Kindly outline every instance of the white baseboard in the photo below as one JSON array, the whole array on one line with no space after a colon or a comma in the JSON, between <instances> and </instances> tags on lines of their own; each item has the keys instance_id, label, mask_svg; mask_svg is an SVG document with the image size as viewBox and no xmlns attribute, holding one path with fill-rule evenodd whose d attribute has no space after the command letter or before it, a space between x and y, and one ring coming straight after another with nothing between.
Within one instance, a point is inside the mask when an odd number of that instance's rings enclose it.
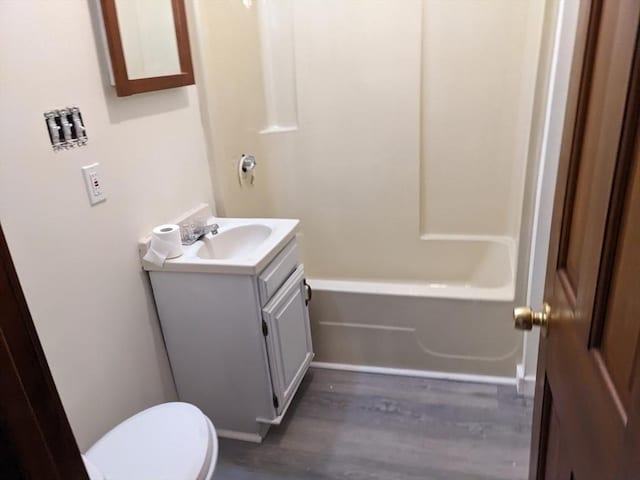
<instances>
[{"instance_id":1,"label":"white baseboard","mask_svg":"<svg viewBox=\"0 0 640 480\"><path fill-rule=\"evenodd\" d=\"M243 432L239 432L235 431L227 430L216 429L217 436L223 438L238 440L255 443L262 444L262 438L260 435Z\"/></svg>"},{"instance_id":2,"label":"white baseboard","mask_svg":"<svg viewBox=\"0 0 640 480\"><path fill-rule=\"evenodd\" d=\"M492 384L517 386L516 378L508 377L456 373L433 371L381 367L346 364L323 362L312 362L311 367L326 369L348 371L366 373L371 373L400 376L447 380L463 382Z\"/></svg>"},{"instance_id":3,"label":"white baseboard","mask_svg":"<svg viewBox=\"0 0 640 480\"><path fill-rule=\"evenodd\" d=\"M524 366L523 364L518 364L516 367L516 385L518 394L529 397L534 397L535 391L536 377L531 375L525 375Z\"/></svg>"}]
</instances>

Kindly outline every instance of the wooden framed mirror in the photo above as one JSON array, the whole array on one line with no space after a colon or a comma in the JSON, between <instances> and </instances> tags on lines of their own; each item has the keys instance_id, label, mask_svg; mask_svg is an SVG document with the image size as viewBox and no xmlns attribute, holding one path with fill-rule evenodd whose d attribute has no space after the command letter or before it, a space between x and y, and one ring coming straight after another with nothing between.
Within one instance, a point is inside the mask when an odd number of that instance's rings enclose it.
<instances>
[{"instance_id":1,"label":"wooden framed mirror","mask_svg":"<svg viewBox=\"0 0 640 480\"><path fill-rule=\"evenodd\" d=\"M114 83L118 96L128 96L134 94L195 84L184 0L100 0Z\"/></svg>"}]
</instances>

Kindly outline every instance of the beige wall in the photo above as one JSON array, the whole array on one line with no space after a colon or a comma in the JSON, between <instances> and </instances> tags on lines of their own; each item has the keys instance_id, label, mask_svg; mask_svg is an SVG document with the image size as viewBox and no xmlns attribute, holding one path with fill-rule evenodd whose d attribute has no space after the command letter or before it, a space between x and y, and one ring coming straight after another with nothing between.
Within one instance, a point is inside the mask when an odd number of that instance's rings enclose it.
<instances>
[{"instance_id":1,"label":"beige wall","mask_svg":"<svg viewBox=\"0 0 640 480\"><path fill-rule=\"evenodd\" d=\"M207 130L211 157L216 159L211 166L212 180L216 194L217 214L237 217L268 216L270 212L269 177L268 161L261 153L259 130L263 129L266 121L265 114L257 10L253 8L245 8L241 0L195 0L190 11L193 29L192 37L195 44L196 68L197 79L203 86L201 90L201 105L204 123ZM238 179L238 160L243 153L258 155L258 181L253 185L240 186Z\"/></svg>"},{"instance_id":2,"label":"beige wall","mask_svg":"<svg viewBox=\"0 0 640 480\"><path fill-rule=\"evenodd\" d=\"M520 220L523 188L542 15L544 2L527 0L426 0L424 4L422 58L421 189L421 231L426 234L490 235L517 237Z\"/></svg>"},{"instance_id":3,"label":"beige wall","mask_svg":"<svg viewBox=\"0 0 640 480\"><path fill-rule=\"evenodd\" d=\"M303 249L305 264L312 277L446 281L452 277L443 258L470 259L461 269L474 270L475 241L423 240L423 234L491 235L510 238L517 247L544 1L530 0L380 0L307 0L293 3L293 20L298 131L259 135L260 130L269 126L263 109L258 9L270 2L255 2L251 9L238 2L227 0L217 2L201 2L206 43L202 59L209 76L204 83L211 116L231 120L232 127L212 125L209 132L217 149L212 156L225 213L232 215L266 215L302 218L304 234ZM253 189L239 189L229 159L244 148L254 148L259 155L258 181ZM234 145L232 150L220 151L220 145ZM236 36L223 34L227 28Z\"/></svg>"},{"instance_id":4,"label":"beige wall","mask_svg":"<svg viewBox=\"0 0 640 480\"><path fill-rule=\"evenodd\" d=\"M275 215L301 217L304 232L303 259L310 276L327 278L408 279L422 276L415 258L407 263L407 255L420 249L419 230L419 125L421 2L416 0L402 1L402 6L392 1L312 1L296 3L294 22L298 117L299 131L265 136L264 141L272 172L272 192ZM409 272L412 263L416 272Z\"/></svg>"},{"instance_id":5,"label":"beige wall","mask_svg":"<svg viewBox=\"0 0 640 480\"><path fill-rule=\"evenodd\" d=\"M3 120L0 135L0 217L34 321L75 434L82 450L122 419L150 405L175 399L175 391L148 283L137 256L136 241L154 225L163 222L201 202L211 200L210 180L195 86L117 99L111 87L104 85L103 58L97 50L89 1L76 0L1 0L0 7L0 104ZM83 148L54 154L50 147L42 112L67 105L80 105L88 128L89 144ZM90 208L79 167L94 162L100 163L108 201Z\"/></svg>"}]
</instances>

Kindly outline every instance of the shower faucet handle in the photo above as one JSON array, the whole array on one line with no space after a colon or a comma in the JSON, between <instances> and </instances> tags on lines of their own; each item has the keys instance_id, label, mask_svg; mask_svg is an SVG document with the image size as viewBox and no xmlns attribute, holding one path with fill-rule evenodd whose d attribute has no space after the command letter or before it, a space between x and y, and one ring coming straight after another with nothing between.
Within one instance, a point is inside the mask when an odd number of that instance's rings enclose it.
<instances>
[{"instance_id":1,"label":"shower faucet handle","mask_svg":"<svg viewBox=\"0 0 640 480\"><path fill-rule=\"evenodd\" d=\"M242 154L240 161L240 168L243 173L247 173L255 169L257 165L256 159L254 155L250 155Z\"/></svg>"}]
</instances>

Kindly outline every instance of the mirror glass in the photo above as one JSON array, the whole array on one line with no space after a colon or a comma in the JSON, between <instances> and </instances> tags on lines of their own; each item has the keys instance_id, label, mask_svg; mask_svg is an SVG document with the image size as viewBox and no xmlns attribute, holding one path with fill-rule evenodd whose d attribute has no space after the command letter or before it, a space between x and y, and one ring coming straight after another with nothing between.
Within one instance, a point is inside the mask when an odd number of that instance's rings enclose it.
<instances>
[{"instance_id":1,"label":"mirror glass","mask_svg":"<svg viewBox=\"0 0 640 480\"><path fill-rule=\"evenodd\" d=\"M136 79L181 74L181 69L177 41L172 0L115 0L118 21L128 76L131 80Z\"/></svg>"}]
</instances>

